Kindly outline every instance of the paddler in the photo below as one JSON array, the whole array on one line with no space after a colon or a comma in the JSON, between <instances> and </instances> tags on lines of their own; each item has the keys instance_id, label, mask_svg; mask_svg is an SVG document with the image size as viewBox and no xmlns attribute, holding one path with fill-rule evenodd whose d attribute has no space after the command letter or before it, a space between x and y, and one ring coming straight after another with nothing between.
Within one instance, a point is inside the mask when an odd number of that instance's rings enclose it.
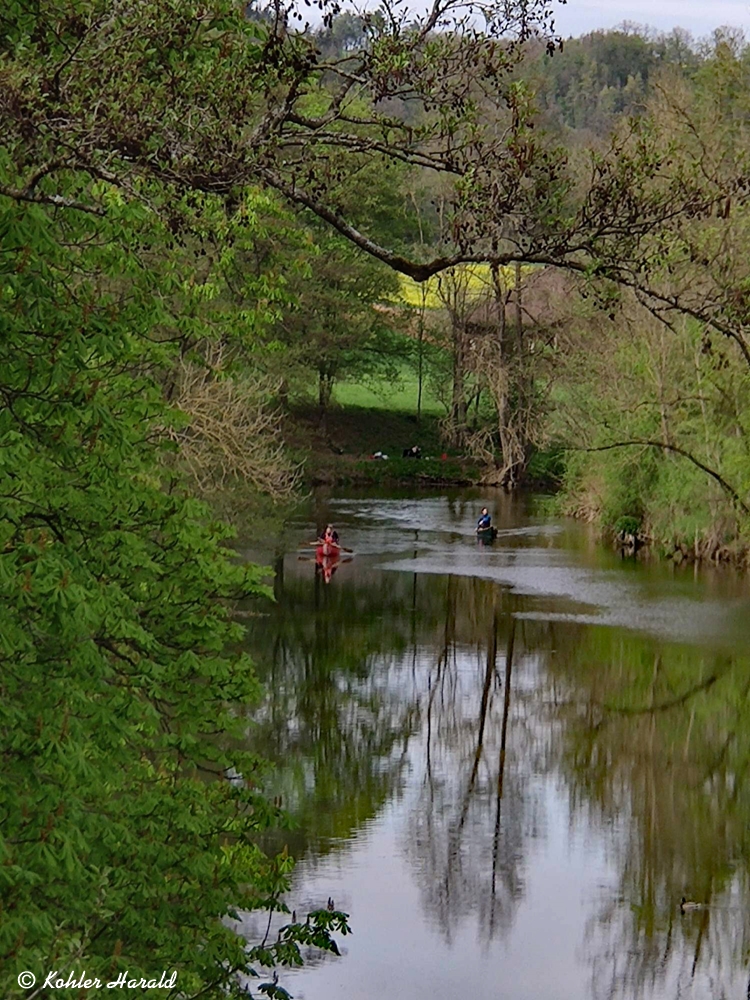
<instances>
[{"instance_id":1,"label":"paddler","mask_svg":"<svg viewBox=\"0 0 750 1000\"><path fill-rule=\"evenodd\" d=\"M339 537L338 533L331 524L328 524L324 530L318 535L318 542L321 544L328 544L339 545Z\"/></svg>"},{"instance_id":2,"label":"paddler","mask_svg":"<svg viewBox=\"0 0 750 1000\"><path fill-rule=\"evenodd\" d=\"M489 531L492 528L491 517L486 506L481 510L481 515L477 523L477 532Z\"/></svg>"}]
</instances>

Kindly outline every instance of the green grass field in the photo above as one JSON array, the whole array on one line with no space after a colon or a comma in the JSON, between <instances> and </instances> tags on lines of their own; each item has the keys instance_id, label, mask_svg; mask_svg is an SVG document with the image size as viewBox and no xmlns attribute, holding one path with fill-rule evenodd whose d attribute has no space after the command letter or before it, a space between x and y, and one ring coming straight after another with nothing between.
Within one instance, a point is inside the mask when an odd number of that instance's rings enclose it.
<instances>
[{"instance_id":1,"label":"green grass field","mask_svg":"<svg viewBox=\"0 0 750 1000\"><path fill-rule=\"evenodd\" d=\"M404 370L398 382L367 385L343 382L335 386L333 395L336 404L343 407L354 407L373 410L383 410L405 414L416 414L418 389L417 375L409 370ZM445 415L445 407L430 390L426 383L423 387L422 402L422 415L439 417Z\"/></svg>"}]
</instances>

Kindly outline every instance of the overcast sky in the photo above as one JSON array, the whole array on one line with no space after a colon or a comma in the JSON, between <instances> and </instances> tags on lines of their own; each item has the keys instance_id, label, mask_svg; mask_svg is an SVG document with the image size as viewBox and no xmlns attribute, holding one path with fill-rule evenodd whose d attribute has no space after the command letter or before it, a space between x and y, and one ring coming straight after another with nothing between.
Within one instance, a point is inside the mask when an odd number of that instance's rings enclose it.
<instances>
[{"instance_id":1,"label":"overcast sky","mask_svg":"<svg viewBox=\"0 0 750 1000\"><path fill-rule=\"evenodd\" d=\"M691 31L696 38L706 36L719 26L726 25L743 28L750 39L750 0L605 0L569 0L565 6L556 3L556 30L564 36L577 35L599 28L609 28L626 21L649 25L660 30L670 30L674 27L681 27Z\"/></svg>"}]
</instances>

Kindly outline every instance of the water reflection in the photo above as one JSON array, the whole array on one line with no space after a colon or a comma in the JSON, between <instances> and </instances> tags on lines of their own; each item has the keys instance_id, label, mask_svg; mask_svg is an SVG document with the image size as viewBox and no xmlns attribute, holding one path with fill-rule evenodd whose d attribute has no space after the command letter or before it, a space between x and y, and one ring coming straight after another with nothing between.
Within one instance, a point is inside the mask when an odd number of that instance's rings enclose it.
<instances>
[{"instance_id":1,"label":"water reflection","mask_svg":"<svg viewBox=\"0 0 750 1000\"><path fill-rule=\"evenodd\" d=\"M572 808L599 829L628 819L618 852L619 894L625 905L605 905L596 916L597 931L591 933L592 960L607 985L601 994L613 997L650 994L670 981L685 985L699 973L720 975L710 995L720 996L719 984L729 995L740 996L737 975L748 953L747 874L750 792L745 783L750 745L750 664L747 656L658 644L634 645L608 630L591 630L582 637L574 654L556 658L554 669L565 729L557 761L570 792ZM681 917L674 903L685 894L710 905L704 910Z\"/></svg>"},{"instance_id":2,"label":"water reflection","mask_svg":"<svg viewBox=\"0 0 750 1000\"><path fill-rule=\"evenodd\" d=\"M427 670L426 717L419 798L404 828L425 908L448 942L453 941L464 919L476 911L478 931L485 944L497 933L510 927L515 909L523 894L523 857L531 795L522 769L517 764L517 743L524 735L511 721L512 679L515 622L512 618L503 653L497 648L501 637L501 608L497 605L490 620L485 662L477 655L474 671L467 671L446 628L446 643L434 667ZM476 690L481 689L478 708L472 704ZM448 595L457 588L449 580ZM453 614L445 620L455 622Z\"/></svg>"},{"instance_id":3,"label":"water reflection","mask_svg":"<svg viewBox=\"0 0 750 1000\"><path fill-rule=\"evenodd\" d=\"M750 750L750 647L744 625L750 601L740 580L679 574L658 566L618 566L616 556L596 548L578 528L536 520L528 510L510 503L494 513L501 533L493 548L478 549L472 540L475 497L333 500L311 520L334 521L357 555L324 587L309 564L290 552L278 562L275 608L248 640L269 692L252 731L252 744L277 763L275 786L297 824L285 840L299 860L293 905L333 895L350 909L355 934L346 957L291 976L292 993L310 999L452 996L609 998L746 997L748 984L750 789L746 781ZM681 916L678 903L683 894L711 905ZM289 528L303 539L310 526L302 520Z\"/></svg>"}]
</instances>

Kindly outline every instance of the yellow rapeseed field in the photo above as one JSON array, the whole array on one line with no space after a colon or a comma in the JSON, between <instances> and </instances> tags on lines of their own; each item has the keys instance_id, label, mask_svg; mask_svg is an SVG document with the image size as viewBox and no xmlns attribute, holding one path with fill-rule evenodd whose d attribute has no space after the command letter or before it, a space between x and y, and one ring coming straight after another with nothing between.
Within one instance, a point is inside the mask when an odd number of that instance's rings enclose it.
<instances>
[{"instance_id":1,"label":"yellow rapeseed field","mask_svg":"<svg viewBox=\"0 0 750 1000\"><path fill-rule=\"evenodd\" d=\"M406 276L401 276L401 285L399 301L411 307L431 309L443 308L439 290L441 281L446 282L451 280L449 274L442 276L436 276L421 284ZM489 264L462 264L453 269L457 276L467 281L467 293L470 298L479 298L491 291L492 281ZM515 267L507 266L500 269L500 273L503 284L507 287L513 287L515 283ZM521 269L526 274L531 268L527 266Z\"/></svg>"}]
</instances>

